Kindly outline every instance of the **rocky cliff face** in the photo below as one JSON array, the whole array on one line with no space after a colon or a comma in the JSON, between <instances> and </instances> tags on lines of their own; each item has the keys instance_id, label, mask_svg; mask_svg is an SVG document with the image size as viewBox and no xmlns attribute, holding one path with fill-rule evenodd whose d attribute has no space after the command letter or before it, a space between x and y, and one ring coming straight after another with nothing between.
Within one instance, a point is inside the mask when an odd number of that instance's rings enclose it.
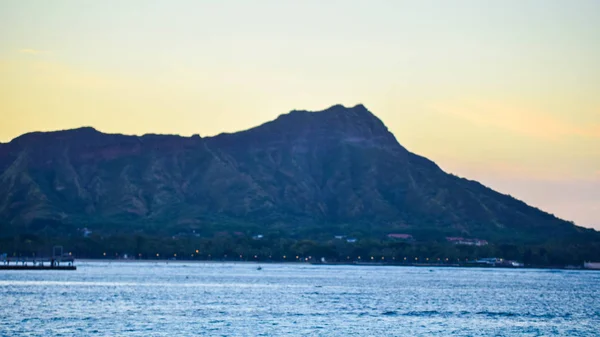
<instances>
[{"instance_id":1,"label":"rocky cliff face","mask_svg":"<svg viewBox=\"0 0 600 337\"><path fill-rule=\"evenodd\" d=\"M362 105L348 108L338 105L319 112L293 111L265 124L249 130L207 138L164 135L130 136L100 133L92 128L26 134L0 146L0 222L3 226L31 231L50 227L67 228L84 224L88 226L117 227L121 230L150 230L158 228L201 228L231 222L292 230L304 227L338 230L351 228L369 231L437 231L441 233L474 235L485 238L531 236L550 238L557 235L576 235L581 229L510 197L493 191L477 183L447 174L431 161L409 152L399 144L383 123Z\"/></svg>"}]
</instances>

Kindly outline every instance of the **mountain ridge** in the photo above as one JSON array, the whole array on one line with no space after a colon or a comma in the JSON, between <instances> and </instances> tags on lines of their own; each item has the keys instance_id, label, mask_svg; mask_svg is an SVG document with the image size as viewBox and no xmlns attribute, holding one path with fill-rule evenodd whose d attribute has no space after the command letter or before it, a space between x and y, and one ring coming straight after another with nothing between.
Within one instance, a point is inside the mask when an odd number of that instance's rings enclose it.
<instances>
[{"instance_id":1,"label":"mountain ridge","mask_svg":"<svg viewBox=\"0 0 600 337\"><path fill-rule=\"evenodd\" d=\"M581 236L597 232L584 229L476 182L446 173L435 162L406 150L383 123L363 105L347 108L339 104L319 112L295 110L253 128L233 133L222 133L211 137L146 134L142 135L105 134L91 127L57 131L28 133L0 145L0 225L24 231L33 230L71 231L83 224L92 228L153 231L214 230L229 226L274 229L303 234L344 230L382 233L401 230L429 237L448 235L478 236L485 239L546 241L561 236Z\"/></svg>"}]
</instances>

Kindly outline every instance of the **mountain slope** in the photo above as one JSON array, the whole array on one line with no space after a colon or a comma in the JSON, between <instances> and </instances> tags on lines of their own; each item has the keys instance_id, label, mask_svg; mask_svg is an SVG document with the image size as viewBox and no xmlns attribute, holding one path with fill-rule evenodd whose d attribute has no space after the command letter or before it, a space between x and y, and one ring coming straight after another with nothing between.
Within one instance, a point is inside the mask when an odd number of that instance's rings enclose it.
<instances>
[{"instance_id":1,"label":"mountain slope","mask_svg":"<svg viewBox=\"0 0 600 337\"><path fill-rule=\"evenodd\" d=\"M42 133L25 134L0 147L0 225L15 231L53 230L57 233L68 232L85 225L92 228L173 232L192 228L199 231L217 230L221 228L276 228L293 233L356 231L372 234L400 231L430 237L449 235L475 236L486 239L544 241L558 237L587 235L591 232L471 181L447 174L430 160L411 153L401 146L381 121L361 105L350 108L337 105L320 112L294 111L250 130L207 138L160 135L129 136L101 133L91 128Z\"/></svg>"}]
</instances>

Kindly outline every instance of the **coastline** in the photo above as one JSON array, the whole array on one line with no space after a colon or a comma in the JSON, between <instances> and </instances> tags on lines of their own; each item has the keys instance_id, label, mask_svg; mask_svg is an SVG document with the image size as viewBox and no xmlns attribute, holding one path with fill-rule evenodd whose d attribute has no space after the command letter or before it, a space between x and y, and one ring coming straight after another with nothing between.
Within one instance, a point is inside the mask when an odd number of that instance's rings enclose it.
<instances>
[{"instance_id":1,"label":"coastline","mask_svg":"<svg viewBox=\"0 0 600 337\"><path fill-rule=\"evenodd\" d=\"M555 266L523 266L519 267L507 266L499 266L472 264L405 264L383 263L366 263L362 262L354 263L328 263L301 261L296 262L274 261L243 261L221 260L180 260L158 259L154 260L144 259L77 259L76 262L91 263L99 262L110 263L134 263L157 264L238 264L267 265L271 264L294 265L329 266L345 266L368 267L407 267L430 268L460 268L503 269L525 269L529 270L533 269L554 270L571 270L594 271L600 271L595 269L565 267Z\"/></svg>"}]
</instances>

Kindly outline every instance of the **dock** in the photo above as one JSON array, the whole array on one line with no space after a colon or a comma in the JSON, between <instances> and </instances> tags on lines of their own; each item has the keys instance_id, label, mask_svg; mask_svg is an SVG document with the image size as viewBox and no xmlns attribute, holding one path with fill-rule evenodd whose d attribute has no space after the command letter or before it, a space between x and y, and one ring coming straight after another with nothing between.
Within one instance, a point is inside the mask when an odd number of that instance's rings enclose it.
<instances>
[{"instance_id":1,"label":"dock","mask_svg":"<svg viewBox=\"0 0 600 337\"><path fill-rule=\"evenodd\" d=\"M72 257L58 258L23 258L8 259L2 259L0 266L0 270L76 270L77 268L74 264L74 260Z\"/></svg>"},{"instance_id":2,"label":"dock","mask_svg":"<svg viewBox=\"0 0 600 337\"><path fill-rule=\"evenodd\" d=\"M60 266L38 265L0 265L0 270L77 270L76 266L71 265L69 266Z\"/></svg>"},{"instance_id":3,"label":"dock","mask_svg":"<svg viewBox=\"0 0 600 337\"><path fill-rule=\"evenodd\" d=\"M75 261L74 257L69 254L63 254L62 246L54 246L52 257L10 257L6 254L0 255L0 271L3 270L76 270Z\"/></svg>"}]
</instances>

